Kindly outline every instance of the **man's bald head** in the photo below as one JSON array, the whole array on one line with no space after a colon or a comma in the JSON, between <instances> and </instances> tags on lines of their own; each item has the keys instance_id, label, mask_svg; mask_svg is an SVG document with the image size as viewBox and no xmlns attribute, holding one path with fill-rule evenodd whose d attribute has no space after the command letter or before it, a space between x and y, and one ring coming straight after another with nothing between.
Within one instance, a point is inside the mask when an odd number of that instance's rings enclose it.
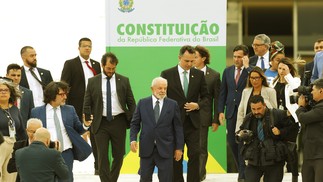
<instances>
[{"instance_id":1,"label":"man's bald head","mask_svg":"<svg viewBox=\"0 0 323 182\"><path fill-rule=\"evenodd\" d=\"M47 146L49 146L50 140L50 135L49 131L45 128L42 127L42 128L37 129L34 135L34 141L38 141L42 142Z\"/></svg>"}]
</instances>

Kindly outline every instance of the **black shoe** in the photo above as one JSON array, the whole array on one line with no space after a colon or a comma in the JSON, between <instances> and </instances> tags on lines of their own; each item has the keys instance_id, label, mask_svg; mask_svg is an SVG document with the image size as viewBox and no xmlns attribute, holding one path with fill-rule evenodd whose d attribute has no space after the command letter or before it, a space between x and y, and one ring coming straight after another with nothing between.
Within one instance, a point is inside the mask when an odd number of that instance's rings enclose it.
<instances>
[{"instance_id":1,"label":"black shoe","mask_svg":"<svg viewBox=\"0 0 323 182\"><path fill-rule=\"evenodd\" d=\"M206 174L204 174L200 179L200 181L204 181L206 178Z\"/></svg>"},{"instance_id":2,"label":"black shoe","mask_svg":"<svg viewBox=\"0 0 323 182\"><path fill-rule=\"evenodd\" d=\"M95 169L95 174L93 175L99 175L99 170Z\"/></svg>"}]
</instances>

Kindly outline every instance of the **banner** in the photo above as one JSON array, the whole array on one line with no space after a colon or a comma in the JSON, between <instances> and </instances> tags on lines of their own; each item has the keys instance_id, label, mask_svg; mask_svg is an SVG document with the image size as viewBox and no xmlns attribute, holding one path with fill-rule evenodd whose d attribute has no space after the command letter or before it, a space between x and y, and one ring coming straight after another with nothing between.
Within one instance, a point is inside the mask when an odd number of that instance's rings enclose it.
<instances>
[{"instance_id":1,"label":"banner","mask_svg":"<svg viewBox=\"0 0 323 182\"><path fill-rule=\"evenodd\" d=\"M207 47L211 55L211 63L209 66L222 74L222 72L226 65L226 0L202 0L198 1L188 0L118 0L106 0L106 51L115 53L119 60L117 68L117 72L129 77L136 101L147 96L151 95L150 87L152 79L160 75L161 71L165 70L178 64L178 57L179 49L184 45L190 45L194 46L199 45ZM216 133L209 132L209 156L207 166L207 173L226 173L226 146L225 127L220 127ZM129 149L129 136L127 136L127 149L121 173L137 173L139 168L139 160L138 153L132 153ZM187 157L185 155L184 160L184 171L186 172Z\"/></svg>"}]
</instances>

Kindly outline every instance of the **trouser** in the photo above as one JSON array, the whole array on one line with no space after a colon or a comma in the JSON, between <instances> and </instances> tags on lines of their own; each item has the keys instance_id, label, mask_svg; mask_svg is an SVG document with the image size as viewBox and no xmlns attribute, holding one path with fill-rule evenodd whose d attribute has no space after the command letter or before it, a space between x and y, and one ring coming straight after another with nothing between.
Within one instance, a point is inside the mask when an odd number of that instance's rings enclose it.
<instances>
[{"instance_id":1,"label":"trouser","mask_svg":"<svg viewBox=\"0 0 323 182\"><path fill-rule=\"evenodd\" d=\"M105 117L102 117L101 124L99 129L95 135L95 139L98 153L99 171L100 180L103 182L117 182L122 165L123 161L123 157L125 153L125 142L127 123L125 114L120 114L111 121L107 121ZM110 142L112 146L112 155L113 159L111 168L110 169L109 150L109 146Z\"/></svg>"},{"instance_id":2,"label":"trouser","mask_svg":"<svg viewBox=\"0 0 323 182\"><path fill-rule=\"evenodd\" d=\"M163 158L159 155L156 145L153 150L153 152L151 156L147 157L141 157L140 160L140 182L151 182L152 180L152 176L154 171L154 167L157 166L158 170L158 178L160 182L171 182L173 178L173 167L172 169L173 163L173 158Z\"/></svg>"},{"instance_id":3,"label":"trouser","mask_svg":"<svg viewBox=\"0 0 323 182\"><path fill-rule=\"evenodd\" d=\"M259 182L261 177L264 176L264 182L281 182L283 178L283 170L284 162L279 162L277 163L272 165L264 166L259 166L247 165L245 169L245 181L248 182Z\"/></svg>"},{"instance_id":4,"label":"trouser","mask_svg":"<svg viewBox=\"0 0 323 182\"><path fill-rule=\"evenodd\" d=\"M206 165L208 157L208 133L209 127L207 126L201 126L200 131L200 149L201 147L200 154L200 179L206 175Z\"/></svg>"},{"instance_id":5,"label":"trouser","mask_svg":"<svg viewBox=\"0 0 323 182\"><path fill-rule=\"evenodd\" d=\"M4 141L0 146L0 163L1 169L0 174L1 172L0 178L0 182L15 182L16 180L17 172L13 173L8 173L7 168L8 163L11 157L15 140L14 138L11 138L7 136L4 136Z\"/></svg>"},{"instance_id":6,"label":"trouser","mask_svg":"<svg viewBox=\"0 0 323 182\"><path fill-rule=\"evenodd\" d=\"M322 182L323 180L323 159L305 159L303 160L302 173L302 182Z\"/></svg>"},{"instance_id":7,"label":"trouser","mask_svg":"<svg viewBox=\"0 0 323 182\"><path fill-rule=\"evenodd\" d=\"M187 147L188 162L187 165L187 182L198 182L200 181L200 177L199 172L200 166L199 168L200 163L199 159L200 155L200 133L199 128L195 128L192 123L191 119L187 116L186 116L183 129L184 129L184 141ZM173 181L176 182L184 182L183 173L183 156L180 161L173 161Z\"/></svg>"}]
</instances>

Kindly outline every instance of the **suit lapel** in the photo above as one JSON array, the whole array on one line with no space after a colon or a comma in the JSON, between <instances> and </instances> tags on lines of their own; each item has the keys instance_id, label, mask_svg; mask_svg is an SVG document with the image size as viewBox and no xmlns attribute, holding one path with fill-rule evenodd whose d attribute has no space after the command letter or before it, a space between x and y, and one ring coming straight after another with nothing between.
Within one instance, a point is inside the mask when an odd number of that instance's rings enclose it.
<instances>
[{"instance_id":1,"label":"suit lapel","mask_svg":"<svg viewBox=\"0 0 323 182\"><path fill-rule=\"evenodd\" d=\"M45 128L47 128L46 112L46 104L40 107L39 115L39 119L42 121L44 129Z\"/></svg>"},{"instance_id":2,"label":"suit lapel","mask_svg":"<svg viewBox=\"0 0 323 182\"><path fill-rule=\"evenodd\" d=\"M157 123L158 125L160 122L160 118L163 118L166 113L166 108L168 108L168 105L169 103L166 97L165 99L164 97L163 106L160 113L159 119Z\"/></svg>"},{"instance_id":3,"label":"suit lapel","mask_svg":"<svg viewBox=\"0 0 323 182\"><path fill-rule=\"evenodd\" d=\"M229 70L229 76L228 80L229 84L231 84L235 86L233 87L237 87L237 86L235 82L235 66L232 66Z\"/></svg>"},{"instance_id":4,"label":"suit lapel","mask_svg":"<svg viewBox=\"0 0 323 182\"><path fill-rule=\"evenodd\" d=\"M45 79L44 74L38 67L37 69L40 76L40 80L44 83Z\"/></svg>"},{"instance_id":5,"label":"suit lapel","mask_svg":"<svg viewBox=\"0 0 323 182\"><path fill-rule=\"evenodd\" d=\"M67 115L65 107L63 105L61 106L60 107L62 118L62 120L65 127L67 123L66 124L67 120Z\"/></svg>"},{"instance_id":6,"label":"suit lapel","mask_svg":"<svg viewBox=\"0 0 323 182\"><path fill-rule=\"evenodd\" d=\"M178 72L178 68L177 65L174 69L174 73L173 77L175 82L175 84L177 88L176 90L181 90L181 93L184 98L185 98L185 96L181 81L179 74L181 73Z\"/></svg>"},{"instance_id":7,"label":"suit lapel","mask_svg":"<svg viewBox=\"0 0 323 182\"><path fill-rule=\"evenodd\" d=\"M79 57L76 58L78 59L73 60L77 63L75 63L76 67L75 69L80 71L80 73L84 79L79 79L83 81L84 85L85 88L85 78L84 71L82 65L82 63Z\"/></svg>"}]
</instances>

